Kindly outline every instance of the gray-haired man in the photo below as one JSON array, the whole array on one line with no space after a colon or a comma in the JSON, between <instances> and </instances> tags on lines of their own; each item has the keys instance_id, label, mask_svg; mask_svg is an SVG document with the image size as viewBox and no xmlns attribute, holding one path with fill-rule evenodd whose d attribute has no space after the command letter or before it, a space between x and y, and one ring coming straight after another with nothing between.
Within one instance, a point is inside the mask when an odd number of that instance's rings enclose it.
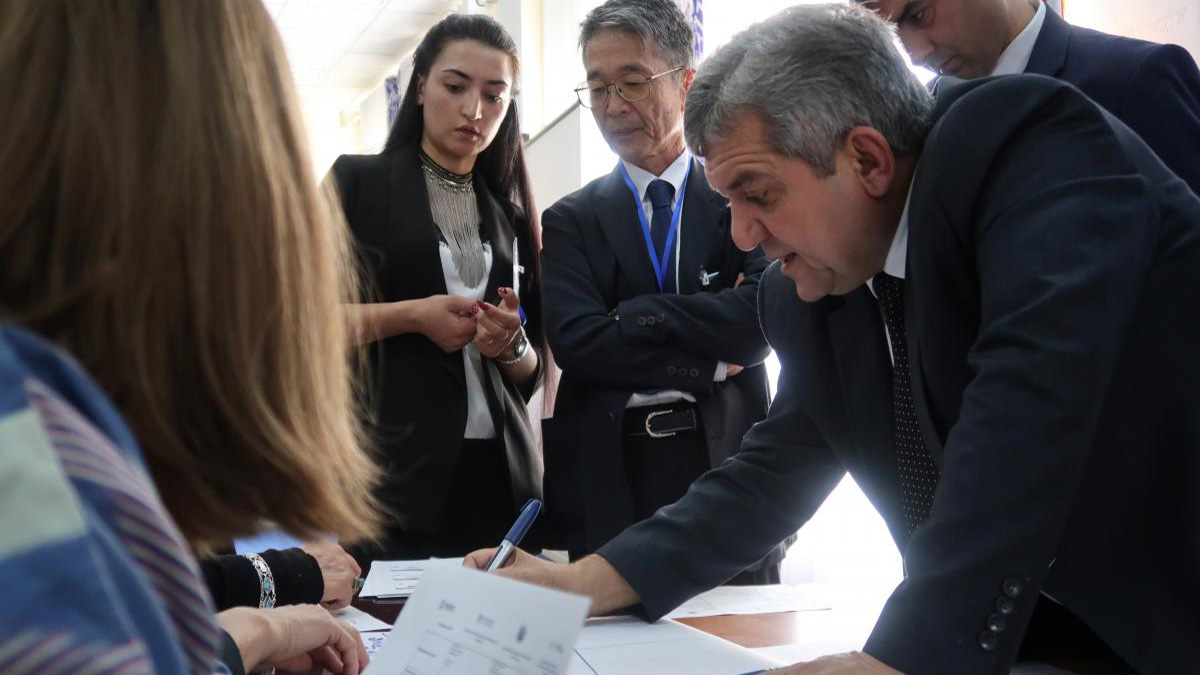
<instances>
[{"instance_id":1,"label":"gray-haired man","mask_svg":"<svg viewBox=\"0 0 1200 675\"><path fill-rule=\"evenodd\" d=\"M786 670L801 675L925 674L972 675L1052 671L1016 662L1048 662L1069 672L1168 675L1195 670L1191 647L1200 630L1200 389L1200 314L1187 310L1200 272L1200 199L1130 130L1067 84L1039 76L988 78L951 88L934 104L894 50L889 26L860 7L829 5L794 8L748 30L706 63L691 88L685 122L690 146L705 158L710 182L732 200L735 240L743 247L759 245L778 263L763 275L759 303L764 332L784 363L779 393L766 421L754 427L736 456L698 482L684 498L572 566L552 566L522 555L509 574L591 594L595 613L639 602L655 618L742 564L809 517L845 470L852 473L885 520L904 557L906 577L891 596L862 652L838 655Z\"/></svg>"},{"instance_id":2,"label":"gray-haired man","mask_svg":"<svg viewBox=\"0 0 1200 675\"><path fill-rule=\"evenodd\" d=\"M728 202L709 188L701 165L685 151L682 124L683 99L693 76L692 32L673 0L609 0L589 13L582 25L580 40L588 80L576 89L581 103L590 109L603 135L620 159L614 171L552 205L543 215L542 287L548 338L562 372L554 417L545 423L546 506L573 556L596 550L618 532L680 498L696 478L738 450L743 433L767 413L767 382L762 362L769 351L758 325L755 302L758 280L767 263L760 250L743 253L731 241ZM754 568L734 580L743 583L778 582L779 547L742 566Z\"/></svg>"}]
</instances>

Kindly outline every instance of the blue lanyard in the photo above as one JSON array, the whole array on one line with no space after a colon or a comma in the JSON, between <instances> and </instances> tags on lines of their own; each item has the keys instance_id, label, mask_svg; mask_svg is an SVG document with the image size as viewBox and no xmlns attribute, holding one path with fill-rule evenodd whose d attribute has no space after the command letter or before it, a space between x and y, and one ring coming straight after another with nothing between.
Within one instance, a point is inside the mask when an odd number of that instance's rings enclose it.
<instances>
[{"instance_id":1,"label":"blue lanyard","mask_svg":"<svg viewBox=\"0 0 1200 675\"><path fill-rule=\"evenodd\" d=\"M660 291L664 289L667 267L672 253L681 215L684 193L692 167L689 157L688 166L682 182L676 194L676 202L665 247L661 259L656 252L652 238L650 224L647 220L643 206L643 200L622 161L621 166L622 177L635 199L636 210L642 227L646 246L656 277Z\"/></svg>"}]
</instances>

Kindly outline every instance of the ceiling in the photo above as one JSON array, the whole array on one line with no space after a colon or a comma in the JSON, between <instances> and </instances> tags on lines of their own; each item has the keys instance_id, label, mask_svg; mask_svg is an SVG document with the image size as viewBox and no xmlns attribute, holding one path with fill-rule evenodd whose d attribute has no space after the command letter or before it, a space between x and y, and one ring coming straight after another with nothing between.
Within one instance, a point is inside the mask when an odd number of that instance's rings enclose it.
<instances>
[{"instance_id":1,"label":"ceiling","mask_svg":"<svg viewBox=\"0 0 1200 675\"><path fill-rule=\"evenodd\" d=\"M463 7L463 0L265 0L264 4L275 20L286 48L300 97L307 105L318 101L327 106L344 107L375 88L387 76L396 72L403 58L415 48L425 31L449 12Z\"/></svg>"}]
</instances>

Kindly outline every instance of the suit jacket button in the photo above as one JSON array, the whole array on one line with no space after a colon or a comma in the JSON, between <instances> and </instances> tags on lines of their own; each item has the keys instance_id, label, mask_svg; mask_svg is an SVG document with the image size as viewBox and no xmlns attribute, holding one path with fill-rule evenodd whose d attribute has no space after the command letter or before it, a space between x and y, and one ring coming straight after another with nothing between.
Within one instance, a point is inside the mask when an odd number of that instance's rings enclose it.
<instances>
[{"instance_id":1,"label":"suit jacket button","mask_svg":"<svg viewBox=\"0 0 1200 675\"><path fill-rule=\"evenodd\" d=\"M691 377L695 378L699 377L700 373L698 369L693 367L690 371L690 373Z\"/></svg>"},{"instance_id":2,"label":"suit jacket button","mask_svg":"<svg viewBox=\"0 0 1200 675\"><path fill-rule=\"evenodd\" d=\"M1007 596L1002 596L997 598L995 604L995 608L998 613L1005 616L1010 615L1015 611L1015 601Z\"/></svg>"},{"instance_id":3,"label":"suit jacket button","mask_svg":"<svg viewBox=\"0 0 1200 675\"><path fill-rule=\"evenodd\" d=\"M673 365L667 365L667 373L672 376L676 375L678 371L677 367Z\"/></svg>"},{"instance_id":4,"label":"suit jacket button","mask_svg":"<svg viewBox=\"0 0 1200 675\"><path fill-rule=\"evenodd\" d=\"M608 414L608 418L611 422L615 422L615 417L616 417L614 413L610 411Z\"/></svg>"},{"instance_id":5,"label":"suit jacket button","mask_svg":"<svg viewBox=\"0 0 1200 675\"><path fill-rule=\"evenodd\" d=\"M999 645L999 638L996 633L989 631L984 631L980 633L978 640L980 647L985 651L993 651L997 649Z\"/></svg>"},{"instance_id":6,"label":"suit jacket button","mask_svg":"<svg viewBox=\"0 0 1200 675\"><path fill-rule=\"evenodd\" d=\"M1023 590L1023 586L1022 582L1015 578L1010 578L1003 581L1002 588L1004 595L1010 598L1016 598L1020 596Z\"/></svg>"},{"instance_id":7,"label":"suit jacket button","mask_svg":"<svg viewBox=\"0 0 1200 675\"><path fill-rule=\"evenodd\" d=\"M646 317L642 316L637 318L637 324L640 326L645 326L647 325L647 321Z\"/></svg>"},{"instance_id":8,"label":"suit jacket button","mask_svg":"<svg viewBox=\"0 0 1200 675\"><path fill-rule=\"evenodd\" d=\"M986 626L989 631L996 633L1001 633L1006 630L1008 618L998 613L994 613L989 616L986 623Z\"/></svg>"},{"instance_id":9,"label":"suit jacket button","mask_svg":"<svg viewBox=\"0 0 1200 675\"><path fill-rule=\"evenodd\" d=\"M656 318L658 323L664 323L665 321L665 315L661 314L658 314Z\"/></svg>"}]
</instances>

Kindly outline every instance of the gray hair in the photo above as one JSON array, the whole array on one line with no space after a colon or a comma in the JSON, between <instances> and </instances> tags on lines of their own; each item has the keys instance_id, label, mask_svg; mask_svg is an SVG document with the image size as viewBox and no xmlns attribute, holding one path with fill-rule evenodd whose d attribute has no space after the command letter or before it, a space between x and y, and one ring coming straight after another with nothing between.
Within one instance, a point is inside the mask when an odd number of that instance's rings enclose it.
<instances>
[{"instance_id":1,"label":"gray hair","mask_svg":"<svg viewBox=\"0 0 1200 675\"><path fill-rule=\"evenodd\" d=\"M694 154L703 156L705 144L723 140L733 131L734 117L747 110L761 114L767 141L783 154L804 160L822 177L834 173L834 158L848 131L860 125L879 130L897 154L911 154L920 150L932 122L933 98L906 65L895 45L893 27L866 9L854 5L828 4L792 7L740 33L703 64L687 95L684 124L686 139Z\"/></svg>"},{"instance_id":2,"label":"gray hair","mask_svg":"<svg viewBox=\"0 0 1200 675\"><path fill-rule=\"evenodd\" d=\"M683 66L689 69L694 67L693 33L678 4L673 0L609 0L589 11L581 25L579 46L585 53L588 41L602 30L612 30L627 33L640 39L672 68Z\"/></svg>"}]
</instances>

